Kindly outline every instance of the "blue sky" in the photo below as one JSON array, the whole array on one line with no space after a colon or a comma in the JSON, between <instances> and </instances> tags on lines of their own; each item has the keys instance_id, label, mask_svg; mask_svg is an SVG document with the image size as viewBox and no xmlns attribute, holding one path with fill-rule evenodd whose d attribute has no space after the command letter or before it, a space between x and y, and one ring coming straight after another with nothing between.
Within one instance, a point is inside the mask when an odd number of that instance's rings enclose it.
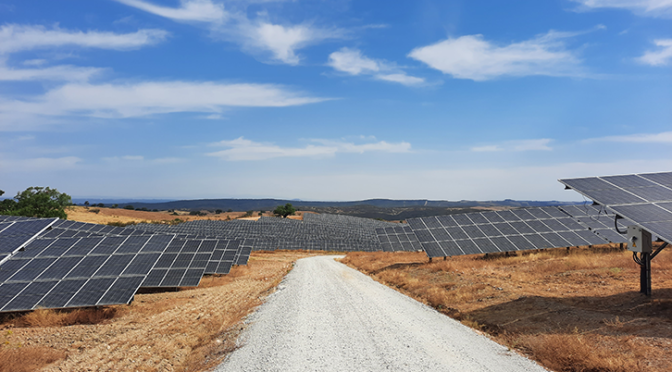
<instances>
[{"instance_id":1,"label":"blue sky","mask_svg":"<svg viewBox=\"0 0 672 372\"><path fill-rule=\"evenodd\" d=\"M30 186L51 186L76 197L141 198L298 198L306 200L353 200L373 198L464 200L581 200L579 195L563 189L558 178L665 171L672 169L672 0L389 1L101 0L0 0L0 187L9 197Z\"/></svg>"}]
</instances>

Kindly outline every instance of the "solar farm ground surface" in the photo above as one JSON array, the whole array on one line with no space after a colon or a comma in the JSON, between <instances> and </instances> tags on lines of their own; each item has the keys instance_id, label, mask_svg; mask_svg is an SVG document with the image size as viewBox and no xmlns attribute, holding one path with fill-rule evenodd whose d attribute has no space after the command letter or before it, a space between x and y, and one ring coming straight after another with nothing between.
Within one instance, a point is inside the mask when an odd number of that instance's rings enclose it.
<instances>
[{"instance_id":1,"label":"solar farm ground surface","mask_svg":"<svg viewBox=\"0 0 672 372\"><path fill-rule=\"evenodd\" d=\"M454 257L429 263L424 252L365 252L348 254L343 262L371 276L376 280L431 306L443 313L488 334L500 343L520 351L553 371L671 371L672 365L672 252L665 250L651 262L655 273L652 298L639 294L639 267L632 260L632 252L601 247L590 250L579 248L524 252L512 257L501 255L483 259L483 255Z\"/></svg>"},{"instance_id":2,"label":"solar farm ground surface","mask_svg":"<svg viewBox=\"0 0 672 372\"><path fill-rule=\"evenodd\" d=\"M592 251L556 249L538 253L484 260L481 255L455 257L428 263L424 252L370 253L350 253L346 262L386 284L437 309L441 312L488 333L499 342L537 359L552 370L657 371L672 371L672 359L669 352L672 345L672 254L665 250L652 262L658 274L654 281L653 297L648 299L638 293L638 270L628 252L601 253ZM103 312L72 310L67 312L37 311L24 318L4 318L0 324L0 341L9 345L0 349L0 371L9 370L6 366L26 366L26 371L38 370L26 361L43 359L44 371L81 370L204 371L217 364L233 350L238 334L246 326L240 321L268 295L291 268L293 260L310 255L303 252L253 252L248 266L237 267L227 276L205 278L198 288L172 292L139 294L130 306L110 306Z\"/></svg>"},{"instance_id":3,"label":"solar farm ground surface","mask_svg":"<svg viewBox=\"0 0 672 372\"><path fill-rule=\"evenodd\" d=\"M639 268L633 263L629 252L594 253L572 248L568 256L564 249L549 250L544 253L528 252L512 257L483 260L481 255L454 257L428 263L425 252L369 253L351 253L346 260L350 265L468 325L488 333L499 342L536 359L553 371L601 370L605 371L667 371L672 369L672 259L670 250L665 250L652 262L655 273L652 298L646 298L638 293ZM237 336L244 326L240 320L257 306L291 268L292 262L299 258L328 252L252 252L250 265L236 268L227 276L205 278L197 288L171 292L138 294L131 305L108 306L100 310L36 311L25 317L0 317L0 372L26 370L81 370L204 371L215 365L233 350ZM104 212L84 212L79 221L100 222L93 219ZM137 213L161 214L156 212L125 211L138 221Z\"/></svg>"}]
</instances>

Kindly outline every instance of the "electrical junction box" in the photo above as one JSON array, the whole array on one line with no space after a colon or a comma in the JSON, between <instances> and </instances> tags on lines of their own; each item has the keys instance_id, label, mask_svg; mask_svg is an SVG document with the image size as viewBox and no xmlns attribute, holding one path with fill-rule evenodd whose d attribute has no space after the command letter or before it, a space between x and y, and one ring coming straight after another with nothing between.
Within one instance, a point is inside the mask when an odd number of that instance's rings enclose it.
<instances>
[{"instance_id":1,"label":"electrical junction box","mask_svg":"<svg viewBox=\"0 0 672 372\"><path fill-rule=\"evenodd\" d=\"M648 253L652 252L652 240L651 233L645 230L638 226L627 226L628 246L628 250L635 252L641 252Z\"/></svg>"}]
</instances>

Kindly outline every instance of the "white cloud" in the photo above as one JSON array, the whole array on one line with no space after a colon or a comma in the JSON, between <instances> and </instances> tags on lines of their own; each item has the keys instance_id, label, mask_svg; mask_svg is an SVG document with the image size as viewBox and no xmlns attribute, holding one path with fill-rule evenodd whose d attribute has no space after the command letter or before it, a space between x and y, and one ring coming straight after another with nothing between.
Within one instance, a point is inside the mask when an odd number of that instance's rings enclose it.
<instances>
[{"instance_id":1,"label":"white cloud","mask_svg":"<svg viewBox=\"0 0 672 372\"><path fill-rule=\"evenodd\" d=\"M392 64L384 61L373 60L363 55L362 52L356 49L343 48L330 54L327 65L338 71L353 75L363 75L361 74L372 75L376 79L385 81L398 83L409 86L425 84L425 79L411 76L408 75Z\"/></svg>"},{"instance_id":2,"label":"white cloud","mask_svg":"<svg viewBox=\"0 0 672 372\"><path fill-rule=\"evenodd\" d=\"M224 22L228 16L222 4L216 4L209 0L180 0L180 8L173 8L156 5L146 1L136 0L115 0L119 2L159 16L179 21L214 22Z\"/></svg>"},{"instance_id":3,"label":"white cloud","mask_svg":"<svg viewBox=\"0 0 672 372\"><path fill-rule=\"evenodd\" d=\"M583 141L584 143L605 142L634 143L666 144L672 144L672 131L653 134L637 134L617 136L610 136L597 138L587 139Z\"/></svg>"},{"instance_id":4,"label":"white cloud","mask_svg":"<svg viewBox=\"0 0 672 372\"><path fill-rule=\"evenodd\" d=\"M672 16L672 0L572 0L581 3L584 9L603 8L619 8L628 9L638 14L653 16Z\"/></svg>"},{"instance_id":5,"label":"white cloud","mask_svg":"<svg viewBox=\"0 0 672 372\"><path fill-rule=\"evenodd\" d=\"M87 81L92 77L100 73L104 70L99 68L81 67L67 65L30 69L16 69L10 68L0 61L0 81L25 81L40 80L63 81Z\"/></svg>"},{"instance_id":6,"label":"white cloud","mask_svg":"<svg viewBox=\"0 0 672 372\"><path fill-rule=\"evenodd\" d=\"M218 113L228 107L280 107L300 105L325 101L326 99L307 96L276 85L250 84L228 84L209 82L146 82L131 84L67 84L51 90L39 97L29 100L0 100L0 126L0 130L11 130L16 125L22 125L20 121L13 123L11 119L21 120L31 116L54 116L79 115L106 118L115 117L127 118L153 114L181 112L197 112Z\"/></svg>"},{"instance_id":7,"label":"white cloud","mask_svg":"<svg viewBox=\"0 0 672 372\"><path fill-rule=\"evenodd\" d=\"M362 55L361 51L355 49L343 48L338 51L331 53L329 57L329 61L327 64L338 71L345 72L352 75L358 75L363 73L368 74L377 73L381 68L381 63L366 57Z\"/></svg>"},{"instance_id":8,"label":"white cloud","mask_svg":"<svg viewBox=\"0 0 672 372\"><path fill-rule=\"evenodd\" d=\"M0 170L6 171L23 172L54 171L73 169L82 161L82 159L74 156L67 156L69 157L53 158L48 158L44 157L23 159L9 159L5 157L0 157Z\"/></svg>"},{"instance_id":9,"label":"white cloud","mask_svg":"<svg viewBox=\"0 0 672 372\"><path fill-rule=\"evenodd\" d=\"M325 140L313 140L317 145L311 144L301 148L281 147L277 145L254 142L241 137L235 140L223 141L213 144L215 146L219 146L228 147L228 149L209 153L207 155L221 158L230 161L263 160L286 157L331 157L336 155L336 153L361 153L374 151L383 152L401 153L410 151L411 147L409 143L403 142L394 144L383 141L372 143L358 144L345 142Z\"/></svg>"},{"instance_id":10,"label":"white cloud","mask_svg":"<svg viewBox=\"0 0 672 372\"><path fill-rule=\"evenodd\" d=\"M504 150L499 146L495 145L487 145L485 146L481 146L473 147L472 146L471 151L478 152L495 152Z\"/></svg>"},{"instance_id":11,"label":"white cloud","mask_svg":"<svg viewBox=\"0 0 672 372\"><path fill-rule=\"evenodd\" d=\"M394 82L409 86L420 85L425 83L425 79L407 75L404 73L396 73L392 74L380 74L373 76L377 79L392 82Z\"/></svg>"},{"instance_id":12,"label":"white cloud","mask_svg":"<svg viewBox=\"0 0 672 372\"><path fill-rule=\"evenodd\" d=\"M230 41L241 45L248 52L261 55L271 53L270 61L296 65L300 63L300 57L296 52L306 47L317 44L329 39L338 39L346 37L347 32L342 29L317 27L308 23L289 25L284 25L269 21L265 12L257 12L257 18L250 19L245 8L246 3L232 4L243 8L226 12L221 4L216 4L209 0L182 0L180 8L171 8L160 6L141 0L116 0L122 3L151 13L177 21L196 21L205 22L210 30L213 37Z\"/></svg>"},{"instance_id":13,"label":"white cloud","mask_svg":"<svg viewBox=\"0 0 672 372\"><path fill-rule=\"evenodd\" d=\"M574 52L566 49L562 39L577 35L576 33L566 33L552 31L532 39L503 46L498 46L484 39L482 35L468 35L455 38L450 38L428 46L416 48L410 52L409 57L425 63L431 67L456 78L483 81L503 76L526 76L535 75L558 76L581 76L580 62Z\"/></svg>"},{"instance_id":14,"label":"white cloud","mask_svg":"<svg viewBox=\"0 0 672 372\"><path fill-rule=\"evenodd\" d=\"M227 39L231 39L235 42L242 44L244 49L254 54L266 53L271 52L271 60L292 65L299 65L300 57L295 53L299 50L309 46L314 45L329 39L339 39L345 37L345 31L338 29L328 29L313 26L309 24L287 25L274 24L266 21L260 20L251 21L246 18L238 17L238 24L232 28L226 28L215 31Z\"/></svg>"},{"instance_id":15,"label":"white cloud","mask_svg":"<svg viewBox=\"0 0 672 372\"><path fill-rule=\"evenodd\" d=\"M173 157L168 157L164 158L160 158L154 159L150 162L157 164L173 164L182 163L186 161L185 159Z\"/></svg>"},{"instance_id":16,"label":"white cloud","mask_svg":"<svg viewBox=\"0 0 672 372\"><path fill-rule=\"evenodd\" d=\"M155 44L164 40L169 35L166 31L155 29L144 29L133 33L119 34L109 32L87 31L88 32L64 30L56 26L52 29L48 29L42 26L27 26L8 24L0 27L0 54L4 54L41 48L72 46L118 50L124 50L135 49L143 46Z\"/></svg>"},{"instance_id":17,"label":"white cloud","mask_svg":"<svg viewBox=\"0 0 672 372\"><path fill-rule=\"evenodd\" d=\"M511 151L551 151L552 149L549 145L552 140L550 139L531 139L529 140L519 140L509 141L496 145L489 145L472 147L470 150L474 152L488 152Z\"/></svg>"},{"instance_id":18,"label":"white cloud","mask_svg":"<svg viewBox=\"0 0 672 372\"><path fill-rule=\"evenodd\" d=\"M655 45L659 47L659 49L655 51L648 51L642 56L637 59L639 62L650 65L655 66L660 66L669 64L672 60L672 39L660 39L654 41Z\"/></svg>"}]
</instances>

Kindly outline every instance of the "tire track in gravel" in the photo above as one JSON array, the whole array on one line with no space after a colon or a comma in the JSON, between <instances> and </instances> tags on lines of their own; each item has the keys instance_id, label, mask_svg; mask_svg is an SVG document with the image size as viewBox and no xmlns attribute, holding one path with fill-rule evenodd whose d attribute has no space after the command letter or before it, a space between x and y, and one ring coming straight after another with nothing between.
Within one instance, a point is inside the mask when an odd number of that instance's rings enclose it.
<instances>
[{"instance_id":1,"label":"tire track in gravel","mask_svg":"<svg viewBox=\"0 0 672 372\"><path fill-rule=\"evenodd\" d=\"M335 261L335 256L318 256L299 260L278 288L248 321L252 323L239 340L241 347L233 353L217 368L216 372L233 371L450 371L462 372L497 371L533 372L546 370L534 362L519 355L434 310L375 281L363 274Z\"/></svg>"}]
</instances>

